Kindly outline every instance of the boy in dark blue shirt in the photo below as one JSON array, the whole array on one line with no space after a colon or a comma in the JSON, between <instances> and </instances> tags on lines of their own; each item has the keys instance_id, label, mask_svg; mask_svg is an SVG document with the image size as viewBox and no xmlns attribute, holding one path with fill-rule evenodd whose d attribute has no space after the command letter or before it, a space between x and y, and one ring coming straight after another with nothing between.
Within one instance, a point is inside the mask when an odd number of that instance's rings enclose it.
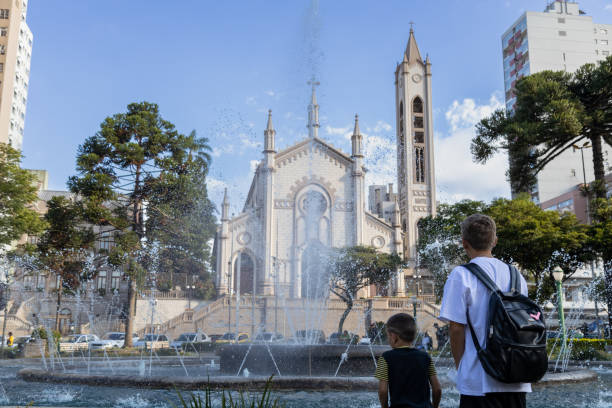
<instances>
[{"instance_id":1,"label":"boy in dark blue shirt","mask_svg":"<svg viewBox=\"0 0 612 408\"><path fill-rule=\"evenodd\" d=\"M381 408L389 408L389 400L391 404L390 408L402 408L406 407L415 408L438 408L441 398L441 388L433 362L427 353L413 348L417 330L415 321L409 314L399 313L390 317L386 324L387 336L392 349L382 354L378 361L375 376L379 381L379 388L378 392Z\"/></svg>"}]
</instances>

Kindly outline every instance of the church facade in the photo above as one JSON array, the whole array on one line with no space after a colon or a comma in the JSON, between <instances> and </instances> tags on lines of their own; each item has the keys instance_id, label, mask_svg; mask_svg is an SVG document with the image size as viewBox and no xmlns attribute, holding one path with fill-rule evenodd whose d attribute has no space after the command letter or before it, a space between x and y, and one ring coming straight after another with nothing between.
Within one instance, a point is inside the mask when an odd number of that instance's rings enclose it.
<instances>
[{"instance_id":1,"label":"church facade","mask_svg":"<svg viewBox=\"0 0 612 408\"><path fill-rule=\"evenodd\" d=\"M391 185L382 195L379 186L370 186L370 198L366 201L365 173L362 136L357 115L351 140L351 153L347 154L319 138L319 108L316 97L316 83L312 83L312 96L308 111L308 138L283 150L277 150L271 111L264 134L263 158L257 167L242 212L230 218L227 191L222 204L221 223L215 236L216 273L218 294L243 294L276 295L289 298L314 298L326 296L321 253L324 248L338 248L358 245L371 246L382 252L403 254L410 268L398 270L389 285L389 295L404 296L407 276L412 273L415 262L418 219L435 213L435 184L433 166L433 138L431 98L431 65L428 59L422 60L411 29L407 48L395 74L396 95L398 190L394 195ZM377 288L369 287L359 294L363 297L377 296Z\"/></svg>"}]
</instances>

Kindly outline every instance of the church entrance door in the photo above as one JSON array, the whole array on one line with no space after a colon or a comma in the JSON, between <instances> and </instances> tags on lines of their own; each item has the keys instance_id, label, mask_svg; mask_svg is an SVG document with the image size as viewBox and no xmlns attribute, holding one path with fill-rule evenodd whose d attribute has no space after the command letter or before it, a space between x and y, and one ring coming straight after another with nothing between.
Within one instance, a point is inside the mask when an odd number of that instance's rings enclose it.
<instances>
[{"instance_id":1,"label":"church entrance door","mask_svg":"<svg viewBox=\"0 0 612 408\"><path fill-rule=\"evenodd\" d=\"M236 258L234 262L234 289L235 293L246 294L253 294L255 286L255 266L252 257L248 254L242 251Z\"/></svg>"}]
</instances>

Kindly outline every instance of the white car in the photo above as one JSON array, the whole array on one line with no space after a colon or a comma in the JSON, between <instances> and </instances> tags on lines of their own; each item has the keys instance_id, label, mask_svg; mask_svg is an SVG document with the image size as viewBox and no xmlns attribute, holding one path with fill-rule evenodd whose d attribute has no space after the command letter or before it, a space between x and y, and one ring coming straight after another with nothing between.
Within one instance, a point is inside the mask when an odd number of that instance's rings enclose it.
<instances>
[{"instance_id":1,"label":"white car","mask_svg":"<svg viewBox=\"0 0 612 408\"><path fill-rule=\"evenodd\" d=\"M191 332L187 333L182 333L175 341L171 342L169 347L182 349L185 344L192 343L199 343L203 342L210 343L212 339L204 333L200 332Z\"/></svg>"},{"instance_id":2,"label":"white car","mask_svg":"<svg viewBox=\"0 0 612 408\"><path fill-rule=\"evenodd\" d=\"M146 334L143 338L134 343L134 347L139 348L151 349L168 348L169 346L169 342L167 336L163 334Z\"/></svg>"},{"instance_id":3,"label":"white car","mask_svg":"<svg viewBox=\"0 0 612 408\"><path fill-rule=\"evenodd\" d=\"M97 350L110 349L115 347L119 348L123 347L125 339L125 332L110 332L104 335L102 340L91 342L89 346L91 350ZM138 341L138 336L135 334L133 334L133 342Z\"/></svg>"},{"instance_id":4,"label":"white car","mask_svg":"<svg viewBox=\"0 0 612 408\"><path fill-rule=\"evenodd\" d=\"M87 349L90 343L99 341L100 340L98 336L91 334L78 334L69 336L67 341L59 343L60 351L64 351L69 352L77 350Z\"/></svg>"}]
</instances>

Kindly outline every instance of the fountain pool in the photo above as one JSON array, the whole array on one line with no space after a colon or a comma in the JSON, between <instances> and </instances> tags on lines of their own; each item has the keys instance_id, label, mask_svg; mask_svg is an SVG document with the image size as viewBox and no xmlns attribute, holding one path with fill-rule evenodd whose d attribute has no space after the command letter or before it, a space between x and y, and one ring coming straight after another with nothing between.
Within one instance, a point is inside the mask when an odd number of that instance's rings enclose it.
<instances>
[{"instance_id":1,"label":"fountain pool","mask_svg":"<svg viewBox=\"0 0 612 408\"><path fill-rule=\"evenodd\" d=\"M172 390L80 385L72 384L57 384L41 382L27 382L17 377L17 372L25 366L39 367L20 361L11 362L5 361L0 369L0 406L25 405L33 401L34 406L65 407L169 407L178 402L176 393ZM529 408L612 407L612 368L594 368L598 375L597 385L592 382L534 387L534 392L527 397ZM276 391L275 395L279 396L288 408L297 407L309 408L322 407L342 408L347 407L376 407L378 405L376 391L364 391L342 392L335 391L315 392L310 391L290 392ZM457 406L459 396L451 384L454 370L440 368L440 376L445 384L443 393L442 407L450 407Z\"/></svg>"}]
</instances>

